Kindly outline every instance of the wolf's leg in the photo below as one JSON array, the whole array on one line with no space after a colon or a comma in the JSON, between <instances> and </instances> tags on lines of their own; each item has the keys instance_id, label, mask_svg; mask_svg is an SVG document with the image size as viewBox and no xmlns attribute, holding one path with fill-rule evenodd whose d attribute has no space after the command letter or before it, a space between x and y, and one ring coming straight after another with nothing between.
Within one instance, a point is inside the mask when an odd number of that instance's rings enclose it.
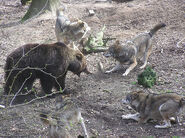
<instances>
[{"instance_id":1,"label":"wolf's leg","mask_svg":"<svg viewBox=\"0 0 185 138\"><path fill-rule=\"evenodd\" d=\"M140 119L140 114L138 113L134 114L132 114L122 115L122 119L132 119L136 121L139 121Z\"/></svg>"},{"instance_id":2,"label":"wolf's leg","mask_svg":"<svg viewBox=\"0 0 185 138\"><path fill-rule=\"evenodd\" d=\"M141 69L145 68L145 67L147 64L148 59L152 51L152 46L150 41L148 41L146 45L147 45L145 50L144 57L144 64L139 68Z\"/></svg>"},{"instance_id":3,"label":"wolf's leg","mask_svg":"<svg viewBox=\"0 0 185 138\"><path fill-rule=\"evenodd\" d=\"M166 128L171 127L171 125L170 118L172 117L176 117L179 110L179 103L172 100L168 100L159 107L159 111L161 115L164 120L165 124L163 125L157 125L154 127L159 128Z\"/></svg>"},{"instance_id":4,"label":"wolf's leg","mask_svg":"<svg viewBox=\"0 0 185 138\"><path fill-rule=\"evenodd\" d=\"M130 66L125 72L122 76L127 76L130 71L137 65L136 57L134 57L133 62Z\"/></svg>"},{"instance_id":5,"label":"wolf's leg","mask_svg":"<svg viewBox=\"0 0 185 138\"><path fill-rule=\"evenodd\" d=\"M182 125L182 121L180 116L182 113L182 109L179 109L179 112L177 114L176 119L179 125Z\"/></svg>"},{"instance_id":6,"label":"wolf's leg","mask_svg":"<svg viewBox=\"0 0 185 138\"><path fill-rule=\"evenodd\" d=\"M163 125L156 125L155 128L167 128L171 127L171 123L170 120L165 120L164 122L166 123Z\"/></svg>"},{"instance_id":7,"label":"wolf's leg","mask_svg":"<svg viewBox=\"0 0 185 138\"><path fill-rule=\"evenodd\" d=\"M182 121L180 117L181 116L177 116L176 118L179 125L180 125L181 127L182 123L181 121Z\"/></svg>"},{"instance_id":8,"label":"wolf's leg","mask_svg":"<svg viewBox=\"0 0 185 138\"><path fill-rule=\"evenodd\" d=\"M115 67L110 70L109 70L104 73L108 73L106 74L110 73L120 70L122 66L119 62Z\"/></svg>"},{"instance_id":9,"label":"wolf's leg","mask_svg":"<svg viewBox=\"0 0 185 138\"><path fill-rule=\"evenodd\" d=\"M181 125L182 125L181 121L180 114L177 114L176 118L174 117L170 117L170 121L176 122L176 120L178 124Z\"/></svg>"},{"instance_id":10,"label":"wolf's leg","mask_svg":"<svg viewBox=\"0 0 185 138\"><path fill-rule=\"evenodd\" d=\"M149 116L147 115L140 115L140 118L138 122L141 124L146 123L147 123L148 119L149 121Z\"/></svg>"}]
</instances>

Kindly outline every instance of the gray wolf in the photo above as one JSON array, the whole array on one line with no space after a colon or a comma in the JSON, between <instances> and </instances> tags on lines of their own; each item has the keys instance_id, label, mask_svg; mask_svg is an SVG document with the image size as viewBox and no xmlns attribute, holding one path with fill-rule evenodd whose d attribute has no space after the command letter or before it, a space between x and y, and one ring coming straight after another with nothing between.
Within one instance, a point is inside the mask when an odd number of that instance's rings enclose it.
<instances>
[{"instance_id":1,"label":"gray wolf","mask_svg":"<svg viewBox=\"0 0 185 138\"><path fill-rule=\"evenodd\" d=\"M152 51L151 39L154 34L161 28L167 26L163 23L161 23L157 25L147 33L143 33L135 37L134 39L123 44L118 40L112 45L110 46L108 50L104 55L106 57L110 57L110 56L114 58L119 62L115 67L110 70L109 70L104 73L110 73L114 72L118 70L122 67L122 65L126 63L130 64L129 68L127 69L123 75L124 76L128 75L131 70L137 65L137 58L139 58L143 57L144 61L144 64L139 68L144 69L147 64L147 62L148 58Z\"/></svg>"},{"instance_id":2,"label":"gray wolf","mask_svg":"<svg viewBox=\"0 0 185 138\"><path fill-rule=\"evenodd\" d=\"M185 104L185 97L183 97L175 93L168 93L158 94L150 93L146 93L142 91L136 91L129 93L128 93L126 97L122 102L125 104L129 104L137 113L136 114L132 114L124 115L121 117L124 119L133 119L139 122L140 123L145 123L150 119L156 120L159 121L164 121L164 125L156 125L155 128L166 128L171 127L171 122L169 121L173 118L176 118L178 122L179 123L180 123L179 116L180 111L183 107Z\"/></svg>"},{"instance_id":3,"label":"gray wolf","mask_svg":"<svg viewBox=\"0 0 185 138\"><path fill-rule=\"evenodd\" d=\"M55 32L57 39L58 42L62 42L66 44L67 45L73 42L77 45L78 41L79 43L81 39L85 37L86 33L90 30L90 28L87 24L87 23L81 20L76 20L78 21L72 22L70 21L67 16L64 15L62 11L58 9L56 12L57 17L55 27Z\"/></svg>"},{"instance_id":4,"label":"gray wolf","mask_svg":"<svg viewBox=\"0 0 185 138\"><path fill-rule=\"evenodd\" d=\"M77 105L74 100L73 98L61 96L56 98L56 111L49 114L47 113L41 113L40 116L41 121L49 126L49 137L52 138L73 138L71 134L70 135L70 130L72 130L74 126L79 124L77 123L80 123L84 133L84 137L87 138L89 138L86 127L84 121L83 116L82 118L80 107L79 109Z\"/></svg>"}]
</instances>

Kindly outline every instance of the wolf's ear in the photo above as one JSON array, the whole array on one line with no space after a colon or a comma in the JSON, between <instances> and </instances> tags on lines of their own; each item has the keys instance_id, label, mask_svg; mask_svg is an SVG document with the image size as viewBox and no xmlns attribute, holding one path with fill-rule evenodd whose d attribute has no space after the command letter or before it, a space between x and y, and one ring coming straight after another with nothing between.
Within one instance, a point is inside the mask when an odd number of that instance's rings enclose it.
<instances>
[{"instance_id":1,"label":"wolf's ear","mask_svg":"<svg viewBox=\"0 0 185 138\"><path fill-rule=\"evenodd\" d=\"M83 21L79 19L78 18L78 22L79 24L83 23Z\"/></svg>"},{"instance_id":2,"label":"wolf's ear","mask_svg":"<svg viewBox=\"0 0 185 138\"><path fill-rule=\"evenodd\" d=\"M184 103L185 101L185 97L182 97L181 99Z\"/></svg>"},{"instance_id":3,"label":"wolf's ear","mask_svg":"<svg viewBox=\"0 0 185 138\"><path fill-rule=\"evenodd\" d=\"M138 92L134 92L132 96L133 99L135 99L139 96Z\"/></svg>"},{"instance_id":4,"label":"wolf's ear","mask_svg":"<svg viewBox=\"0 0 185 138\"><path fill-rule=\"evenodd\" d=\"M73 49L76 50L80 50L78 48L74 43L74 42L68 45L68 46Z\"/></svg>"},{"instance_id":5,"label":"wolf's ear","mask_svg":"<svg viewBox=\"0 0 185 138\"><path fill-rule=\"evenodd\" d=\"M116 40L115 44L118 45L120 44L120 41L118 40Z\"/></svg>"},{"instance_id":6,"label":"wolf's ear","mask_svg":"<svg viewBox=\"0 0 185 138\"><path fill-rule=\"evenodd\" d=\"M180 106L185 106L185 97L182 97L180 101Z\"/></svg>"}]
</instances>

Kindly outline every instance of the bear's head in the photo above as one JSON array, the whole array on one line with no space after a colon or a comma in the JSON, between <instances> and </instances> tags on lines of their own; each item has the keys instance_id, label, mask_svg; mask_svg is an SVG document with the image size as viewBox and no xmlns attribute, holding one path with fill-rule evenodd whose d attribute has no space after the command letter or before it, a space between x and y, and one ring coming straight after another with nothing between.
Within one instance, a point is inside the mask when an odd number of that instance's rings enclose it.
<instances>
[{"instance_id":1,"label":"bear's head","mask_svg":"<svg viewBox=\"0 0 185 138\"><path fill-rule=\"evenodd\" d=\"M79 76L80 76L81 71L82 72L86 72L84 73L89 74L91 73L87 70L87 64L86 59L85 57L77 47L73 44L71 45L73 46L69 45L67 46L69 50L68 49L69 55L68 53L69 57L69 63L68 70Z\"/></svg>"}]
</instances>

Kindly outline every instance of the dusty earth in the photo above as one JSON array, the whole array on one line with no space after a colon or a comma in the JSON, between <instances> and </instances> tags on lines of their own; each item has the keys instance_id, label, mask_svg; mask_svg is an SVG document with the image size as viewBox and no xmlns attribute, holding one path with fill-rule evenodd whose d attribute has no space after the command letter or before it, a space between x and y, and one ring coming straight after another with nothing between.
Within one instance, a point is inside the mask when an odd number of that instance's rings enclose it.
<instances>
[{"instance_id":1,"label":"dusty earth","mask_svg":"<svg viewBox=\"0 0 185 138\"><path fill-rule=\"evenodd\" d=\"M183 0L136 0L126 3L107 2L95 3L95 0L72 0L68 1L60 0L67 7L66 14L71 18L78 18L86 21L91 28L91 33L96 33L104 24L106 27L105 36L119 39L124 42L138 34L146 31L150 29L159 22L164 22L167 26L159 31L153 38L153 52L149 59L148 64L152 66L157 73L159 79L157 84L151 89L145 89L137 84L137 74L143 71L138 68L143 64L141 62L128 76L124 77L122 75L126 68L121 71L107 75L98 73L97 68L97 64L100 60L106 69L109 69L115 65L115 61L111 58L105 58L102 53L87 55L88 65L89 70L94 74L92 75L82 74L80 78L69 72L67 76L66 85L73 91L71 97L75 99L82 110L82 115L84 116L88 131L90 136L115 138L120 137L173 137L178 136L185 137L185 113L181 117L184 125L173 124L172 128L166 129L158 129L154 128L155 123L140 124L131 120L122 120L120 115L124 114L133 113L134 111L121 103L121 101L128 92L135 90L143 90L147 92L163 93L168 92L175 92L184 96L185 88L185 4ZM55 20L55 16L49 13L42 15L23 24L18 24L18 22L25 13L29 6L22 7L19 0L0 0L0 91L2 94L4 81L3 77L4 73L3 69L7 55L15 49L20 46L27 43L49 43L56 42L54 30ZM29 104L21 105L12 108L0 109L0 137L45 137L47 134L47 127L40 122L37 110L42 109L47 109L54 113L55 98L45 98L33 102ZM96 12L94 16L88 16L88 10L92 9ZM4 96L1 96L1 105L3 102ZM40 86L36 84L37 87L39 92ZM81 129L79 129L78 134L81 133Z\"/></svg>"}]
</instances>

